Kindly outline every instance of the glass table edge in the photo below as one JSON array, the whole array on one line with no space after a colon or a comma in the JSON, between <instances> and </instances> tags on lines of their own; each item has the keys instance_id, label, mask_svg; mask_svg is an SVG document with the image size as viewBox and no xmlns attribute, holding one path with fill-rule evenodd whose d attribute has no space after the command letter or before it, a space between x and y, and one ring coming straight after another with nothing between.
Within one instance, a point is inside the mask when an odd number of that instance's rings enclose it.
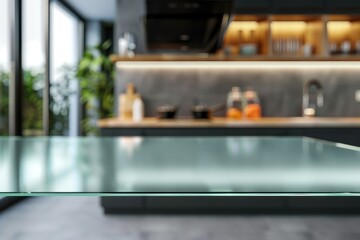
<instances>
[{"instance_id":1,"label":"glass table edge","mask_svg":"<svg viewBox=\"0 0 360 240\"><path fill-rule=\"evenodd\" d=\"M119 197L360 197L360 193L83 193L69 192L45 193L39 193L36 192L32 193L0 193L0 197L31 197L62 196L83 196L106 197L110 197L114 196Z\"/></svg>"},{"instance_id":2,"label":"glass table edge","mask_svg":"<svg viewBox=\"0 0 360 240\"><path fill-rule=\"evenodd\" d=\"M197 139L201 138L208 139L214 139L235 138L263 138L270 139L268 138L280 139L284 138L289 139L293 138L298 139L303 139L320 141L324 143L332 144L336 143L336 142L305 136L279 136L275 135L263 136L144 136L138 135L140 136L0 136L0 141L17 140L15 141L28 140L52 140L50 139L57 140L110 140L124 138L134 138L155 139L182 138Z\"/></svg>"},{"instance_id":3,"label":"glass table edge","mask_svg":"<svg viewBox=\"0 0 360 240\"><path fill-rule=\"evenodd\" d=\"M195 139L202 138L211 139L238 138L260 138L271 139L269 138L278 139L285 138L290 139L292 138L297 139L301 139L310 141L314 141L322 143L325 145L329 145L346 149L360 152L360 146L355 146L347 144L340 143L327 140L304 136L224 136L213 136L209 137L195 136L197 137L182 136L180 137L178 136L174 138L188 138ZM109 140L123 138L139 138L152 139L159 139L164 138L162 139L173 138L170 136L165 136L161 137L157 136L122 136L124 137L118 136L114 137L108 136L90 136L88 137L84 136L72 137L74 136L69 137L61 136L50 136L52 137L44 136L31 136L27 137L11 136L0 136L0 141L9 140L31 140L36 139L47 140L51 139L56 140L61 140L65 139L70 140L97 140L95 139Z\"/></svg>"}]
</instances>

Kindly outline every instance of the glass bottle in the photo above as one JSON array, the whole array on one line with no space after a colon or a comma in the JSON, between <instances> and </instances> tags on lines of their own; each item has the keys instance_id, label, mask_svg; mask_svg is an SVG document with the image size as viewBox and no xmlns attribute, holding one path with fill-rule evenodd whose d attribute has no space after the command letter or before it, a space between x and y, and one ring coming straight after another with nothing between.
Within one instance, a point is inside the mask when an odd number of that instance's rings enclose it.
<instances>
[{"instance_id":1,"label":"glass bottle","mask_svg":"<svg viewBox=\"0 0 360 240\"><path fill-rule=\"evenodd\" d=\"M256 92L252 90L247 90L244 94L244 105L243 110L244 108L243 114L244 112L244 118L249 119L257 119L261 118L262 114L261 111L261 107L257 92Z\"/></svg>"},{"instance_id":2,"label":"glass bottle","mask_svg":"<svg viewBox=\"0 0 360 240\"><path fill-rule=\"evenodd\" d=\"M231 91L229 92L227 100L227 118L234 119L242 119L242 95L239 87L233 87Z\"/></svg>"}]
</instances>

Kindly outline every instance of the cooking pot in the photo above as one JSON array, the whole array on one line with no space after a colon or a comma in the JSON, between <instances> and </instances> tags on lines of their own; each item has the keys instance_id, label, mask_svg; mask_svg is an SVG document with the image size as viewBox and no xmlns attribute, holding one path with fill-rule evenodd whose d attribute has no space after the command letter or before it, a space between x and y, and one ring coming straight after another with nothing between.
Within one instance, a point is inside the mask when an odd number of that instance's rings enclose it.
<instances>
[{"instance_id":1,"label":"cooking pot","mask_svg":"<svg viewBox=\"0 0 360 240\"><path fill-rule=\"evenodd\" d=\"M164 106L159 106L157 109L158 117L161 119L174 119L179 108L177 106L169 105L162 105Z\"/></svg>"},{"instance_id":2,"label":"cooking pot","mask_svg":"<svg viewBox=\"0 0 360 240\"><path fill-rule=\"evenodd\" d=\"M193 106L191 111L194 119L209 119L211 118L213 113L223 109L226 106L223 104L218 104L210 107L206 105L199 105Z\"/></svg>"}]
</instances>

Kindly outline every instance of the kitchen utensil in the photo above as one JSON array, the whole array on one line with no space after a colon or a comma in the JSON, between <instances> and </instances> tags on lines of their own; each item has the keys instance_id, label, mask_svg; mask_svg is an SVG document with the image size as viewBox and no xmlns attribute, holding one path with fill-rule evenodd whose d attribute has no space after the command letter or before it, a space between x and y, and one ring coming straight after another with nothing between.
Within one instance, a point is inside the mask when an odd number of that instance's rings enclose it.
<instances>
[{"instance_id":1,"label":"kitchen utensil","mask_svg":"<svg viewBox=\"0 0 360 240\"><path fill-rule=\"evenodd\" d=\"M345 41L343 42L342 42L341 46L341 50L343 54L349 54L351 50L351 42L349 41Z\"/></svg>"},{"instance_id":2,"label":"kitchen utensil","mask_svg":"<svg viewBox=\"0 0 360 240\"><path fill-rule=\"evenodd\" d=\"M240 50L239 50L241 55L245 55L249 56L256 55L258 52L258 48L256 44L254 43L245 43L247 44L243 44L240 46Z\"/></svg>"},{"instance_id":3,"label":"kitchen utensil","mask_svg":"<svg viewBox=\"0 0 360 240\"><path fill-rule=\"evenodd\" d=\"M356 53L359 54L360 54L360 40L357 40L355 46L356 44L355 49L356 47Z\"/></svg>"},{"instance_id":4,"label":"kitchen utensil","mask_svg":"<svg viewBox=\"0 0 360 240\"><path fill-rule=\"evenodd\" d=\"M307 43L303 45L303 50L302 48L303 52L303 56L308 57L312 56L313 52L313 48L311 44L309 43Z\"/></svg>"},{"instance_id":5,"label":"kitchen utensil","mask_svg":"<svg viewBox=\"0 0 360 240\"><path fill-rule=\"evenodd\" d=\"M334 55L338 53L338 47L337 43L333 42L331 43L330 44L330 54Z\"/></svg>"},{"instance_id":6,"label":"kitchen utensil","mask_svg":"<svg viewBox=\"0 0 360 240\"><path fill-rule=\"evenodd\" d=\"M122 56L133 57L136 49L135 38L133 34L128 32L123 32L125 33L122 33L118 41L118 47L119 55Z\"/></svg>"},{"instance_id":7,"label":"kitchen utensil","mask_svg":"<svg viewBox=\"0 0 360 240\"><path fill-rule=\"evenodd\" d=\"M174 119L179 108L177 106L169 105L162 105L164 106L160 106L157 108L158 116L161 119Z\"/></svg>"},{"instance_id":8,"label":"kitchen utensil","mask_svg":"<svg viewBox=\"0 0 360 240\"><path fill-rule=\"evenodd\" d=\"M119 117L123 119L130 120L132 119L133 115L133 104L135 100L137 97L141 98L141 96L138 92L137 94L135 87L133 83L129 83L127 86L126 93L124 94L120 94L119 99L119 108L118 113L119 111Z\"/></svg>"},{"instance_id":9,"label":"kitchen utensil","mask_svg":"<svg viewBox=\"0 0 360 240\"><path fill-rule=\"evenodd\" d=\"M206 105L199 105L193 106L191 111L194 118L197 119L209 119L211 118L213 113L218 111L224 108L226 106L223 104L218 104L210 107Z\"/></svg>"}]
</instances>

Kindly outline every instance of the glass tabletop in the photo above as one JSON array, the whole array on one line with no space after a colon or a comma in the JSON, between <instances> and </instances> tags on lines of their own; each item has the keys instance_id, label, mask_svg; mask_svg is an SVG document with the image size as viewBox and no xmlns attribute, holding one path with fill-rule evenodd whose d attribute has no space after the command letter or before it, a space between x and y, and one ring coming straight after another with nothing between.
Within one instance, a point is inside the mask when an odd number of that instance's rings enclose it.
<instances>
[{"instance_id":1,"label":"glass tabletop","mask_svg":"<svg viewBox=\"0 0 360 240\"><path fill-rule=\"evenodd\" d=\"M183 195L215 195L234 196L281 195L336 195L343 196L360 194L360 148L308 138L286 137L171 137L75 138L53 137L26 138L6 137L0 139L0 196L77 195L116 196Z\"/></svg>"}]
</instances>

